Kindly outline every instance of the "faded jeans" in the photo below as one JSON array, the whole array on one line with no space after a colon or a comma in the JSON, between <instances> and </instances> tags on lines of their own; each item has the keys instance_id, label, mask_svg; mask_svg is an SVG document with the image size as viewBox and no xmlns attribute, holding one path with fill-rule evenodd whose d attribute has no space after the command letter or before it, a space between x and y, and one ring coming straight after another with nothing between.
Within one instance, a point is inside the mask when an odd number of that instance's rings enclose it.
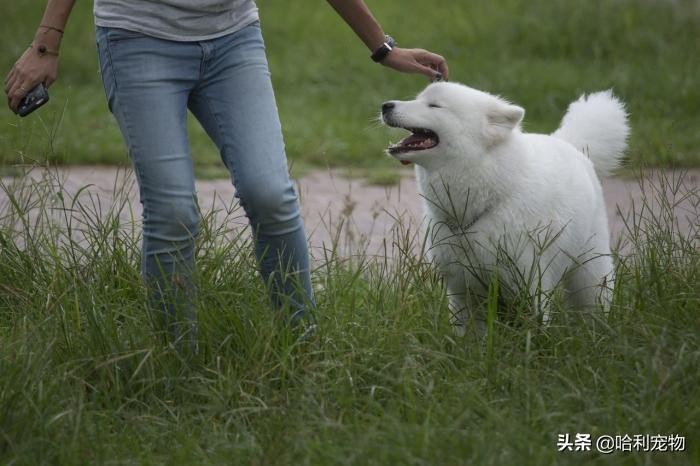
<instances>
[{"instance_id":1,"label":"faded jeans","mask_svg":"<svg viewBox=\"0 0 700 466\"><path fill-rule=\"evenodd\" d=\"M200 221L186 122L188 108L219 149L223 162L230 172L236 193L253 229L256 255L263 280L269 285L276 305L288 302L291 306L291 322L307 317L313 303L307 244L296 193L289 177L283 139L260 28L257 22L234 33L212 40L192 42L174 42L120 29L98 27L96 36L102 77L109 107L119 125L135 171L143 207L143 237L141 270L149 292L149 301L161 314L172 337L196 344L196 292L194 280L194 248Z\"/></svg>"}]
</instances>

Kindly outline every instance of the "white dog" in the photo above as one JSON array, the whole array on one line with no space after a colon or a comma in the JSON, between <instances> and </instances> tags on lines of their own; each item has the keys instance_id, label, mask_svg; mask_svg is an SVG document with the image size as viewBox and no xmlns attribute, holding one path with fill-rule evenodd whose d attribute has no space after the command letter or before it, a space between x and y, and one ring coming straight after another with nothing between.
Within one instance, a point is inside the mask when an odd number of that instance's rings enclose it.
<instances>
[{"instance_id":1,"label":"white dog","mask_svg":"<svg viewBox=\"0 0 700 466\"><path fill-rule=\"evenodd\" d=\"M434 261L445 281L456 333L464 333L466 322L475 321L479 333L484 331L484 316L471 313L497 276L502 291L508 290L525 295L546 324L549 318L549 302L555 289L561 284L571 305L581 308L608 307L612 294L614 271L610 251L608 226L602 191L598 177L617 167L625 148L629 131L625 106L608 91L584 96L570 106L558 130L551 135L522 133L520 126L525 110L498 97L455 83L438 82L430 85L412 101L389 101L382 105L382 120L387 126L408 129L413 134L388 148L388 153L403 163L415 163L418 182L425 204L429 257Z\"/></svg>"}]
</instances>

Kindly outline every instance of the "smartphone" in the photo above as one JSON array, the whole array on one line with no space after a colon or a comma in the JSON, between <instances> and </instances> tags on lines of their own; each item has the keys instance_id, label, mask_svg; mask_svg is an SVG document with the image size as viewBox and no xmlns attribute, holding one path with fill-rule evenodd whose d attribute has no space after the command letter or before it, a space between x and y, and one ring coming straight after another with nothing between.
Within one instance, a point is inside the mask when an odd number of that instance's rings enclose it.
<instances>
[{"instance_id":1,"label":"smartphone","mask_svg":"<svg viewBox=\"0 0 700 466\"><path fill-rule=\"evenodd\" d=\"M24 117L28 115L49 101L49 95L46 87L44 83L39 83L23 97L18 106L16 112L19 116Z\"/></svg>"}]
</instances>

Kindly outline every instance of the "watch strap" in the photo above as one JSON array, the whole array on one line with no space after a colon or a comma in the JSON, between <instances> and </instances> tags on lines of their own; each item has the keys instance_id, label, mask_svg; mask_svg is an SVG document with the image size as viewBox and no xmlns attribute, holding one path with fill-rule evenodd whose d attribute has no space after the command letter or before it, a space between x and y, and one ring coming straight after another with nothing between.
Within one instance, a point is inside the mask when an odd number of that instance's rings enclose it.
<instances>
[{"instance_id":1,"label":"watch strap","mask_svg":"<svg viewBox=\"0 0 700 466\"><path fill-rule=\"evenodd\" d=\"M396 41L389 35L385 35L385 41L372 53L371 58L374 62L381 62L393 49L396 45Z\"/></svg>"}]
</instances>

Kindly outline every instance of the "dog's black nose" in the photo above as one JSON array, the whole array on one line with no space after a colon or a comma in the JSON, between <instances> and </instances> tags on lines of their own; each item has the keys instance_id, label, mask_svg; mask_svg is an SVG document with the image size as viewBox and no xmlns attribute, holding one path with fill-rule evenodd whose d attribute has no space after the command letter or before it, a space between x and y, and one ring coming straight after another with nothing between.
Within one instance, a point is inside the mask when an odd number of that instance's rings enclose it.
<instances>
[{"instance_id":1,"label":"dog's black nose","mask_svg":"<svg viewBox=\"0 0 700 466\"><path fill-rule=\"evenodd\" d=\"M395 107L395 103L390 101L382 104L382 114L385 114L389 112Z\"/></svg>"}]
</instances>

